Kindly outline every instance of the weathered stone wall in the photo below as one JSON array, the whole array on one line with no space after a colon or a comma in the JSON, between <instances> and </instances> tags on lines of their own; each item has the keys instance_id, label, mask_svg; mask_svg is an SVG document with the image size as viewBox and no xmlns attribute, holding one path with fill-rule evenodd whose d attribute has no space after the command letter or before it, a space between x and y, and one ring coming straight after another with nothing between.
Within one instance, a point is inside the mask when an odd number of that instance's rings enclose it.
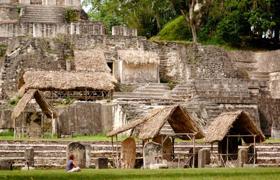
<instances>
[{"instance_id":1,"label":"weathered stone wall","mask_svg":"<svg viewBox=\"0 0 280 180\"><path fill-rule=\"evenodd\" d=\"M39 22L35 23L30 22L24 23L12 22L14 23L4 23L0 24L0 37L7 37L5 38L11 37L28 36L35 37L54 38L61 34L78 35L82 34L95 35L104 35L105 33L105 29L101 23L80 23L62 24L40 23Z\"/></svg>"},{"instance_id":2,"label":"weathered stone wall","mask_svg":"<svg viewBox=\"0 0 280 180\"><path fill-rule=\"evenodd\" d=\"M275 138L279 138L280 136L280 118L279 120L280 114L280 99L274 99L266 97L263 97L259 99L258 106L260 117L261 127L265 135L270 136Z\"/></svg>"},{"instance_id":3,"label":"weathered stone wall","mask_svg":"<svg viewBox=\"0 0 280 180\"><path fill-rule=\"evenodd\" d=\"M19 167L23 167L25 162L25 158L24 157L26 149L32 148L34 151L34 166L37 168L65 168L66 163L67 159L67 145L70 141L26 141L16 141L0 141L0 154L1 160L8 160L14 162L14 166ZM96 162L97 158L104 157L108 158L111 163L116 152L112 148L111 142L94 142L79 142L86 147L86 161L88 165L87 167L94 167ZM257 165L270 166L279 166L279 153L274 153L280 151L280 147L279 143L274 143L272 144L257 144L256 148L258 153L257 161ZM190 151L192 147L192 144L188 142L181 142L175 144L175 158L186 156L186 153ZM143 152L142 149L142 144L136 144L136 149L137 157L141 157ZM196 144L196 148L200 149L203 148L211 148L211 145L201 144ZM120 142L114 145L119 145L118 147L120 148ZM218 147L214 145L214 151Z\"/></svg>"},{"instance_id":4,"label":"weathered stone wall","mask_svg":"<svg viewBox=\"0 0 280 180\"><path fill-rule=\"evenodd\" d=\"M269 86L271 93L272 98L276 98L279 99L280 97L280 90L279 92L280 86L280 73L278 72L273 72L275 73L270 73L270 77Z\"/></svg>"},{"instance_id":5,"label":"weathered stone wall","mask_svg":"<svg viewBox=\"0 0 280 180\"><path fill-rule=\"evenodd\" d=\"M163 80L170 80L182 83L187 81L190 79L203 79L212 78L216 79L225 78L238 78L239 72L227 54L223 49L212 46L194 45L188 45L173 43L169 43L165 44L160 44L159 49L161 56L160 75Z\"/></svg>"},{"instance_id":6,"label":"weathered stone wall","mask_svg":"<svg viewBox=\"0 0 280 180\"><path fill-rule=\"evenodd\" d=\"M9 109L2 109L0 112L0 129L12 129L13 127L13 123L11 119L11 112L13 112Z\"/></svg>"},{"instance_id":7,"label":"weathered stone wall","mask_svg":"<svg viewBox=\"0 0 280 180\"><path fill-rule=\"evenodd\" d=\"M0 3L1 4L10 4L10 3L14 4L31 5L51 5L56 6L54 5L65 6L73 6L80 7L81 5L81 4L80 0L1 0Z\"/></svg>"},{"instance_id":8,"label":"weathered stone wall","mask_svg":"<svg viewBox=\"0 0 280 180\"><path fill-rule=\"evenodd\" d=\"M116 121L122 121L122 114L118 108L117 104L113 103L101 102L81 102L79 101L69 106L63 107L58 107L59 114L59 128L62 134L68 135L74 133L79 134L90 135L103 133L107 133L120 123Z\"/></svg>"},{"instance_id":9,"label":"weathered stone wall","mask_svg":"<svg viewBox=\"0 0 280 180\"><path fill-rule=\"evenodd\" d=\"M125 84L128 83L148 83L150 82L155 83L159 82L158 67L158 65L154 64L138 64L140 65L129 64L122 62L122 69L120 69L121 76L120 81L120 82Z\"/></svg>"},{"instance_id":10,"label":"weathered stone wall","mask_svg":"<svg viewBox=\"0 0 280 180\"><path fill-rule=\"evenodd\" d=\"M19 15L18 8L14 7L16 6L5 5L1 5L0 8L0 22L10 22L17 21L19 19Z\"/></svg>"},{"instance_id":11,"label":"weathered stone wall","mask_svg":"<svg viewBox=\"0 0 280 180\"><path fill-rule=\"evenodd\" d=\"M125 26L113 26L112 29L112 35L115 36L137 36L137 29L131 29Z\"/></svg>"},{"instance_id":12,"label":"weathered stone wall","mask_svg":"<svg viewBox=\"0 0 280 180\"><path fill-rule=\"evenodd\" d=\"M201 125L205 125L223 111L244 110L251 112L266 133L271 134L273 125L273 133L278 127L279 121L276 115L270 116L266 109L269 107L262 103L266 101L259 101L260 96L270 102L270 91L273 98L278 98L278 76L271 76L270 86L266 86L269 80L261 80L257 78L253 81L249 79L251 77L245 73L261 72L270 73L270 71L278 71L277 51L269 52L274 56L271 59L273 66L265 66L265 58L272 56L265 54L260 59L260 54L253 52L228 52L218 47L198 45L188 45L172 43L156 43L147 41L145 37L136 37L93 35L80 35L71 38L71 44L65 43L65 39L56 38L52 40L47 40L47 43L39 39L33 40L29 43L26 39L21 42L17 41L9 45L8 52L11 56L5 61L2 78L4 82L4 88L6 93L10 97L17 91L17 84L21 71L27 68L32 68L48 70L57 70L66 69L65 59L74 56L71 49L86 50L98 48L104 50L106 60L113 63L113 72L116 78L120 77L118 62L118 50L124 50L128 49L139 50L148 50L153 52L157 52L160 56L160 77L162 81L170 82L185 83L193 80L195 87L191 87L185 91L188 96L193 98L193 103L189 102L187 98L180 100L185 100L186 107L191 107L194 103L197 108L193 108L198 118L202 117ZM121 117L132 114L142 114L137 112L132 112L137 108L132 108L130 112L123 112L122 115L113 115L109 114L105 116L101 115L105 123L99 123L100 127L96 131L101 131L105 124L109 124L108 129L113 126L115 127L115 121L119 125L124 123L123 119L111 120ZM179 101L167 98L171 103L165 103L163 100L156 102L152 100L139 103L136 99L131 106L139 107L142 111L146 111L150 106L165 105L172 105ZM247 79L244 83L236 79ZM126 77L131 78L130 72ZM126 107L125 102L121 106ZM109 108L105 112L110 112ZM81 131L83 134L88 132ZM21 50L17 51L20 46ZM122 111L118 109L118 113Z\"/></svg>"},{"instance_id":13,"label":"weathered stone wall","mask_svg":"<svg viewBox=\"0 0 280 180\"><path fill-rule=\"evenodd\" d=\"M62 134L68 134L68 135L72 133L89 135L92 134L97 134L102 132L102 127L101 104L97 103L91 103L78 102L66 107L65 107L61 109L59 108L60 113L59 118L59 125L61 133Z\"/></svg>"},{"instance_id":14,"label":"weathered stone wall","mask_svg":"<svg viewBox=\"0 0 280 180\"><path fill-rule=\"evenodd\" d=\"M66 69L66 59L73 56L73 51L71 48L71 43L67 39L61 38L54 39L49 41L48 39L41 39L17 38L12 41L9 45L7 52L8 55L6 56L4 64L1 77L3 82L2 86L4 95L7 98L14 96L18 89L19 82L22 74L28 69L53 70L61 70Z\"/></svg>"}]
</instances>

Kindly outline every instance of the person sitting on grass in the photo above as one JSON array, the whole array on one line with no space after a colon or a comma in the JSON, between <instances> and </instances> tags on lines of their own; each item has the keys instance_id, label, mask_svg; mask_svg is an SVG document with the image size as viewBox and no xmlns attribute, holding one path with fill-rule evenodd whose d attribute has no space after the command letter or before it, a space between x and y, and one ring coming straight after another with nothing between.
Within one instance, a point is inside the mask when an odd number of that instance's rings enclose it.
<instances>
[{"instance_id":1,"label":"person sitting on grass","mask_svg":"<svg viewBox=\"0 0 280 180\"><path fill-rule=\"evenodd\" d=\"M76 164L74 161L74 156L72 153L69 157L69 159L66 166L66 171L69 172L79 172L80 170L80 169Z\"/></svg>"}]
</instances>

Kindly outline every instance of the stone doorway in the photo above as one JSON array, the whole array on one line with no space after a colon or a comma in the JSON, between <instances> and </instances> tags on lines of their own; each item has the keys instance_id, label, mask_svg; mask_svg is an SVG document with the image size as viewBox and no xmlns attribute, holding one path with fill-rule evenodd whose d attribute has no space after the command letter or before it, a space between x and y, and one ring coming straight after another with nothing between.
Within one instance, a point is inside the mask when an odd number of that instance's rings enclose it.
<instances>
[{"instance_id":1,"label":"stone doorway","mask_svg":"<svg viewBox=\"0 0 280 180\"><path fill-rule=\"evenodd\" d=\"M110 68L111 72L111 74L113 74L113 70L114 66L113 62L107 62L107 66Z\"/></svg>"}]
</instances>

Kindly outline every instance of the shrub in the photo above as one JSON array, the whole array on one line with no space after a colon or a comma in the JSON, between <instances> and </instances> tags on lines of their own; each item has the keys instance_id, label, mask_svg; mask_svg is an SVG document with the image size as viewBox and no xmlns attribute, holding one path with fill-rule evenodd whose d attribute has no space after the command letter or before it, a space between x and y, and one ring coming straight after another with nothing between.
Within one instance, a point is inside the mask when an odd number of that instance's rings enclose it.
<instances>
[{"instance_id":1,"label":"shrub","mask_svg":"<svg viewBox=\"0 0 280 180\"><path fill-rule=\"evenodd\" d=\"M192 36L189 28L183 16L179 16L165 25L163 29L156 35L158 36L153 37L153 39L157 40L171 40L169 41L176 40L191 40L192 38Z\"/></svg>"},{"instance_id":2,"label":"shrub","mask_svg":"<svg viewBox=\"0 0 280 180\"><path fill-rule=\"evenodd\" d=\"M76 22L79 20L79 14L76 10L69 8L65 10L65 19L67 23Z\"/></svg>"},{"instance_id":3,"label":"shrub","mask_svg":"<svg viewBox=\"0 0 280 180\"><path fill-rule=\"evenodd\" d=\"M3 44L0 44L0 57L1 57L5 56L7 48L7 46Z\"/></svg>"},{"instance_id":4,"label":"shrub","mask_svg":"<svg viewBox=\"0 0 280 180\"><path fill-rule=\"evenodd\" d=\"M9 104L12 106L16 106L19 101L21 98L22 97L16 96L12 97L9 101Z\"/></svg>"}]
</instances>

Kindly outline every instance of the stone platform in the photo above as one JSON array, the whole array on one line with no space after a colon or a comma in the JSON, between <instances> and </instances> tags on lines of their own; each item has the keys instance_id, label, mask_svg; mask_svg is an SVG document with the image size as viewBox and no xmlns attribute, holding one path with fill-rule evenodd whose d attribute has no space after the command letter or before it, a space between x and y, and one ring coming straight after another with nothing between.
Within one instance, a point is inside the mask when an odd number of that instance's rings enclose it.
<instances>
[{"instance_id":1,"label":"stone platform","mask_svg":"<svg viewBox=\"0 0 280 180\"><path fill-rule=\"evenodd\" d=\"M5 141L1 140L0 143L0 160L9 160L14 162L14 166L19 167L23 167L25 162L24 155L26 149L33 148L34 150L34 166L42 168L64 168L66 163L67 150L67 146L71 141ZM269 143L267 144L258 144L256 148L257 152L257 165L263 167L278 167L280 163L280 143ZM116 154L112 150L111 142L92 142L86 141L80 143L86 146L88 145L90 147L88 152L90 160L87 167L94 167L97 158L105 157L112 161ZM180 158L188 156L189 151L192 147L192 144L188 142L181 142L175 144L175 159L180 159ZM196 148L200 149L203 148L210 148L210 145L204 144L196 144ZM142 145L138 144L136 149L137 157L141 157L141 146ZM214 146L214 153L217 147ZM116 147L120 148L119 143Z\"/></svg>"}]
</instances>

